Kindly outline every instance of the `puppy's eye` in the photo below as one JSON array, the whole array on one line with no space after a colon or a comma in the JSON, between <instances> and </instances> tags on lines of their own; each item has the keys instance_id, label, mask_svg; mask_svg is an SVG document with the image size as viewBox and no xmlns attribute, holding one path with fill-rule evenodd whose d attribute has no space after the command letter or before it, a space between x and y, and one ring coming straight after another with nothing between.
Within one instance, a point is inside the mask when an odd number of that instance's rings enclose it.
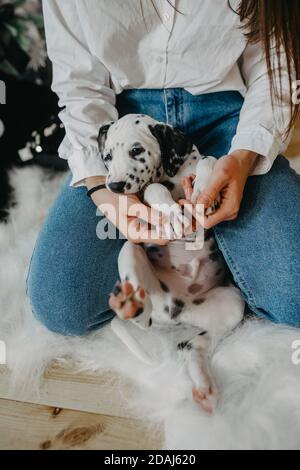
<instances>
[{"instance_id":1,"label":"puppy's eye","mask_svg":"<svg viewBox=\"0 0 300 470\"><path fill-rule=\"evenodd\" d=\"M133 147L135 148L131 149L129 153L131 157L133 157L137 156L141 154L145 151L145 149L141 147Z\"/></svg>"}]
</instances>

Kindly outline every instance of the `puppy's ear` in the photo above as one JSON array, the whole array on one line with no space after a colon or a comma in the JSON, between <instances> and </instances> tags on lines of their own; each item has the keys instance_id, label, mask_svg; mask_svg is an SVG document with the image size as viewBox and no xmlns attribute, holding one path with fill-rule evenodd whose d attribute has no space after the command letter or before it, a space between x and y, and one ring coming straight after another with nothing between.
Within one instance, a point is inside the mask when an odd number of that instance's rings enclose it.
<instances>
[{"instance_id":1,"label":"puppy's ear","mask_svg":"<svg viewBox=\"0 0 300 470\"><path fill-rule=\"evenodd\" d=\"M104 149L108 131L111 126L114 122L113 121L109 121L111 122L104 123L100 128L97 140L98 141L98 145L99 151L102 157Z\"/></svg>"},{"instance_id":2,"label":"puppy's ear","mask_svg":"<svg viewBox=\"0 0 300 470\"><path fill-rule=\"evenodd\" d=\"M149 128L151 132L156 138L160 146L161 154L161 159L164 170L168 176L172 177L176 175L178 171L184 162L188 154L191 152L193 145L187 136L180 130L165 124L158 124L154 125L150 125Z\"/></svg>"}]
</instances>

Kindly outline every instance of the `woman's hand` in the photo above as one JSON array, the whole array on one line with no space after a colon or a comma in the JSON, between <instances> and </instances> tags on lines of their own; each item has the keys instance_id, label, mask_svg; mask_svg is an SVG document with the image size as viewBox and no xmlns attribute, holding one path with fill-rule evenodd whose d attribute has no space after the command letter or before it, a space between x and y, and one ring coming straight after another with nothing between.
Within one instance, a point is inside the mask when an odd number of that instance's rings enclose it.
<instances>
[{"instance_id":1,"label":"woman's hand","mask_svg":"<svg viewBox=\"0 0 300 470\"><path fill-rule=\"evenodd\" d=\"M136 195L121 195L111 192L106 189L102 189L92 194L92 200L102 213L106 216L109 221L113 223L128 240L134 243L153 243L161 245L165 245L170 241L158 235L159 231L154 228L160 226L164 221L161 213L141 203L139 199ZM88 189L104 183L105 179L102 177L87 178L85 182Z\"/></svg>"},{"instance_id":2,"label":"woman's hand","mask_svg":"<svg viewBox=\"0 0 300 470\"><path fill-rule=\"evenodd\" d=\"M205 208L210 207L217 198L220 193L221 197L221 204L218 210L212 215L204 217L204 228L209 229L223 221L227 221L237 219L246 182L248 177L251 173L258 154L250 151L240 150L219 159L214 168L212 177L206 188L202 192L197 201L198 204L203 204ZM192 193L192 178L188 177L183 181L186 199L190 200L190 196Z\"/></svg>"}]
</instances>

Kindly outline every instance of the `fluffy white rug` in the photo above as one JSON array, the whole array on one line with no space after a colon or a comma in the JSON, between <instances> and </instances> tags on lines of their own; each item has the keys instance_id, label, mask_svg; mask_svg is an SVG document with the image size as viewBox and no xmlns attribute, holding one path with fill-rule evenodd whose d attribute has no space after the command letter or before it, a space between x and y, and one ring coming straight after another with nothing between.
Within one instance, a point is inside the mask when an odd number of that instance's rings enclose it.
<instances>
[{"instance_id":1,"label":"fluffy white rug","mask_svg":"<svg viewBox=\"0 0 300 470\"><path fill-rule=\"evenodd\" d=\"M109 326L85 338L64 338L47 331L33 319L25 294L25 281L27 268L38 230L62 180L61 176L52 177L39 167L12 171L11 180L15 190L17 204L11 209L9 224L0 224L0 340L6 341L8 365L11 369L16 386L27 388L37 387L45 369L53 359L77 361L79 369L98 371L109 368L117 370L136 381L137 392L135 397L128 398L136 413L164 423L167 449L300 449L300 366L292 363L292 343L300 338L300 331L259 321L249 321L217 347L211 358L211 366L220 391L220 399L218 409L214 417L205 416L191 399L191 387L184 368L175 352L176 332L139 332L138 336L152 359L153 365L147 366L134 357L116 337ZM295 163L300 167L300 157Z\"/></svg>"}]
</instances>

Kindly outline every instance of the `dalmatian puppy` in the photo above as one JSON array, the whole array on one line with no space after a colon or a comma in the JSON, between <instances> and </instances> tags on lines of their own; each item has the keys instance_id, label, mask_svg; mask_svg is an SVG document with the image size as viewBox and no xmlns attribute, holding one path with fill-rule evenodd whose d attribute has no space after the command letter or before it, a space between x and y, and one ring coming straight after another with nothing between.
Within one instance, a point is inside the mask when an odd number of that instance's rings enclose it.
<instances>
[{"instance_id":1,"label":"dalmatian puppy","mask_svg":"<svg viewBox=\"0 0 300 470\"><path fill-rule=\"evenodd\" d=\"M243 320L244 304L240 291L231 283L225 262L218 248L211 230L204 231L204 241L199 249L187 250L187 242L191 242L195 234L180 239L183 225L186 229L190 222L183 212L182 206L176 201L185 197L181 182L184 177L196 175L193 186L192 202L196 201L211 175L216 159L212 157L203 157L183 133L167 124L156 121L148 116L129 114L115 122L106 123L100 129L98 138L100 154L108 172L105 184L110 191L121 194L138 194L146 204L160 210L171 228L169 235L171 239L170 243L164 246L152 244L137 245L127 241L120 252L118 263L121 282L117 283L109 301L110 306L121 320L130 320L142 328L158 325L188 325L196 328L197 334L189 340L178 344L178 352L183 355L193 384L193 397L207 413L212 413L216 404L216 390L208 369L208 353L210 345L232 331ZM209 208L208 213L213 213L219 205L217 200L213 207Z\"/></svg>"}]
</instances>

